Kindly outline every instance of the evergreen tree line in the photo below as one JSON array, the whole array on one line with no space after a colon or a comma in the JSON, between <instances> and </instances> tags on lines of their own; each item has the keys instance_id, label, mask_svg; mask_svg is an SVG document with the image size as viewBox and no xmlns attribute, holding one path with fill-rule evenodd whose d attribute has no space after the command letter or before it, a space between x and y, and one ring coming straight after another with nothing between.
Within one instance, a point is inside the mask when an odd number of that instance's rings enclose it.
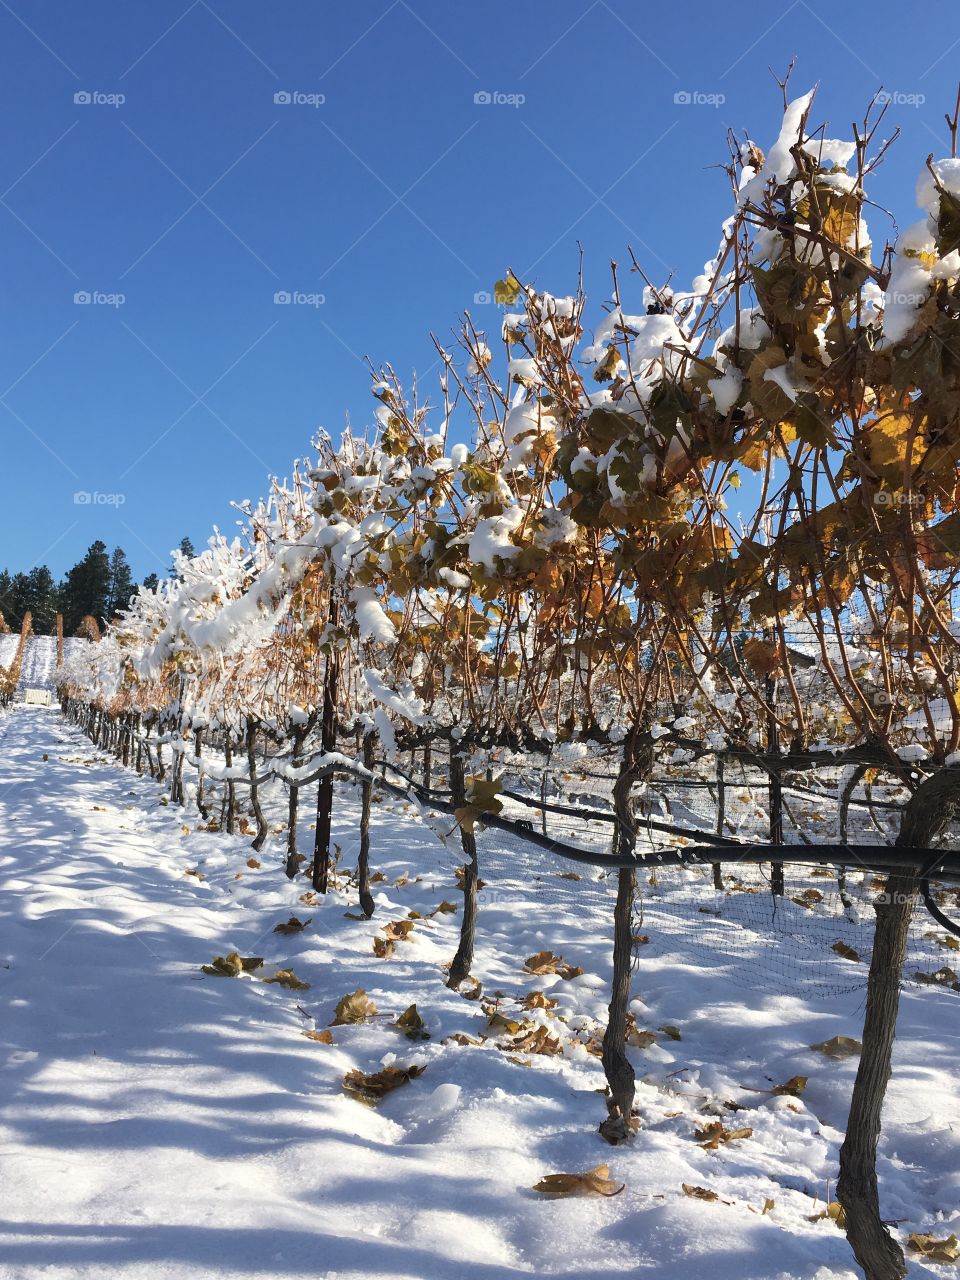
<instances>
[{"instance_id":1,"label":"evergreen tree line","mask_svg":"<svg viewBox=\"0 0 960 1280\"><path fill-rule=\"evenodd\" d=\"M26 611L32 613L32 632L43 635L55 633L57 612L63 614L65 635L73 635L86 615L92 616L102 625L128 606L132 597L139 589L124 551L119 545L110 552L103 541L97 539L58 584L46 565L36 566L26 572L0 571L0 616L12 631L19 631ZM142 581L145 588L154 589L159 581L157 573L151 573ZM192 557L195 553L189 538L183 538L179 550Z\"/></svg>"}]
</instances>

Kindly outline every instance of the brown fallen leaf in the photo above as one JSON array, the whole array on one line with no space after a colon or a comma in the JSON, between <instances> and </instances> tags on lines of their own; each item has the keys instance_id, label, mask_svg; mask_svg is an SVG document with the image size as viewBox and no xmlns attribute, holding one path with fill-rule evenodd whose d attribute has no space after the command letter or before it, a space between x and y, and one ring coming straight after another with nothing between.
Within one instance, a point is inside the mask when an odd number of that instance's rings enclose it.
<instances>
[{"instance_id":1,"label":"brown fallen leaf","mask_svg":"<svg viewBox=\"0 0 960 1280\"><path fill-rule=\"evenodd\" d=\"M551 951L545 950L527 958L523 967L529 972L536 975L558 974L562 979L568 980L584 973L583 968L566 963L561 956L554 955Z\"/></svg>"},{"instance_id":2,"label":"brown fallen leaf","mask_svg":"<svg viewBox=\"0 0 960 1280\"><path fill-rule=\"evenodd\" d=\"M264 962L262 957L242 957L234 951L225 956L215 956L211 964L201 966L202 972L214 976L235 977L244 972L252 972L261 967Z\"/></svg>"},{"instance_id":3,"label":"brown fallen leaf","mask_svg":"<svg viewBox=\"0 0 960 1280\"><path fill-rule=\"evenodd\" d=\"M634 1014L628 1011L626 1019L626 1031L625 1035L626 1043L634 1047L647 1048L656 1042L656 1033L652 1031L638 1028Z\"/></svg>"},{"instance_id":4,"label":"brown fallen leaf","mask_svg":"<svg viewBox=\"0 0 960 1280\"><path fill-rule=\"evenodd\" d=\"M352 1096L368 1105L376 1105L386 1093L404 1085L423 1074L425 1068L414 1065L408 1068L400 1068L392 1065L386 1067L375 1073L368 1074L356 1069L346 1073L341 1086Z\"/></svg>"},{"instance_id":5,"label":"brown fallen leaf","mask_svg":"<svg viewBox=\"0 0 960 1280\"><path fill-rule=\"evenodd\" d=\"M528 1022L509 1018L494 1006L486 1005L484 1011L488 1013L487 1027L496 1034L515 1035L525 1028L534 1025Z\"/></svg>"},{"instance_id":6,"label":"brown fallen leaf","mask_svg":"<svg viewBox=\"0 0 960 1280\"><path fill-rule=\"evenodd\" d=\"M393 954L396 948L395 942L391 940L377 936L373 938L373 951L376 956L380 958L386 958Z\"/></svg>"},{"instance_id":7,"label":"brown fallen leaf","mask_svg":"<svg viewBox=\"0 0 960 1280\"><path fill-rule=\"evenodd\" d=\"M859 1055L862 1050L862 1045L860 1041L850 1037L839 1034L829 1039L810 1046L813 1050L821 1052L832 1058L839 1059Z\"/></svg>"},{"instance_id":8,"label":"brown fallen leaf","mask_svg":"<svg viewBox=\"0 0 960 1280\"><path fill-rule=\"evenodd\" d=\"M481 1046L484 1042L484 1038L473 1038L463 1032L454 1033L447 1037L442 1042L443 1044L454 1043L463 1046Z\"/></svg>"},{"instance_id":9,"label":"brown fallen leaf","mask_svg":"<svg viewBox=\"0 0 960 1280\"><path fill-rule=\"evenodd\" d=\"M682 1187L684 1194L692 1198L705 1201L719 1201L720 1198L717 1192L703 1187L685 1183L683 1183Z\"/></svg>"},{"instance_id":10,"label":"brown fallen leaf","mask_svg":"<svg viewBox=\"0 0 960 1280\"><path fill-rule=\"evenodd\" d=\"M799 1075L796 1075L784 1083L776 1086L770 1092L776 1096L799 1096L804 1090L808 1082L808 1077Z\"/></svg>"},{"instance_id":11,"label":"brown fallen leaf","mask_svg":"<svg viewBox=\"0 0 960 1280\"><path fill-rule=\"evenodd\" d=\"M405 940L415 927L415 922L408 919L386 923L381 930L387 940L395 942Z\"/></svg>"},{"instance_id":12,"label":"brown fallen leaf","mask_svg":"<svg viewBox=\"0 0 960 1280\"><path fill-rule=\"evenodd\" d=\"M365 989L359 988L353 993L342 997L335 1007L335 1017L329 1025L344 1025L361 1023L375 1016L378 1011L376 1005L366 994Z\"/></svg>"},{"instance_id":13,"label":"brown fallen leaf","mask_svg":"<svg viewBox=\"0 0 960 1280\"><path fill-rule=\"evenodd\" d=\"M423 1019L414 1003L398 1016L393 1025L404 1033L407 1038L413 1040L428 1040L430 1036Z\"/></svg>"},{"instance_id":14,"label":"brown fallen leaf","mask_svg":"<svg viewBox=\"0 0 960 1280\"><path fill-rule=\"evenodd\" d=\"M722 1143L744 1139L752 1136L753 1131L751 1127L745 1127L728 1130L720 1120L708 1124L694 1132L695 1139L706 1149L717 1150Z\"/></svg>"},{"instance_id":15,"label":"brown fallen leaf","mask_svg":"<svg viewBox=\"0 0 960 1280\"><path fill-rule=\"evenodd\" d=\"M453 914L458 910L457 905L448 901L444 900L430 913L428 918L440 914Z\"/></svg>"},{"instance_id":16,"label":"brown fallen leaf","mask_svg":"<svg viewBox=\"0 0 960 1280\"><path fill-rule=\"evenodd\" d=\"M520 1004L524 1009L531 1010L537 1008L541 1008L549 1011L555 1009L558 1005L558 999L546 996L545 993L538 991L531 991L521 998Z\"/></svg>"},{"instance_id":17,"label":"brown fallen leaf","mask_svg":"<svg viewBox=\"0 0 960 1280\"><path fill-rule=\"evenodd\" d=\"M288 935L294 934L304 930L308 926L311 921L312 917L302 921L297 916L291 916L286 922L277 924L273 931L281 934Z\"/></svg>"},{"instance_id":18,"label":"brown fallen leaf","mask_svg":"<svg viewBox=\"0 0 960 1280\"><path fill-rule=\"evenodd\" d=\"M185 872L186 875L194 877L201 881L206 879L205 875L196 868L188 868Z\"/></svg>"},{"instance_id":19,"label":"brown fallen leaf","mask_svg":"<svg viewBox=\"0 0 960 1280\"><path fill-rule=\"evenodd\" d=\"M547 1027L539 1026L524 1032L513 1041L510 1047L521 1052L539 1054L547 1056L556 1056L562 1054L562 1048L558 1037L551 1036Z\"/></svg>"},{"instance_id":20,"label":"brown fallen leaf","mask_svg":"<svg viewBox=\"0 0 960 1280\"><path fill-rule=\"evenodd\" d=\"M310 890L300 894L298 900L305 905L312 906L318 905L315 891Z\"/></svg>"},{"instance_id":21,"label":"brown fallen leaf","mask_svg":"<svg viewBox=\"0 0 960 1280\"><path fill-rule=\"evenodd\" d=\"M247 860L246 864L249 868L254 869L259 869L262 865L260 861L254 857L252 857Z\"/></svg>"},{"instance_id":22,"label":"brown fallen leaf","mask_svg":"<svg viewBox=\"0 0 960 1280\"><path fill-rule=\"evenodd\" d=\"M960 1257L960 1242L955 1234L939 1239L928 1233L911 1233L908 1238L908 1245L911 1250L920 1254L929 1261L949 1263L957 1262Z\"/></svg>"},{"instance_id":23,"label":"brown fallen leaf","mask_svg":"<svg viewBox=\"0 0 960 1280\"><path fill-rule=\"evenodd\" d=\"M544 1176L532 1189L541 1194L556 1196L572 1196L599 1195L610 1198L619 1194L625 1189L625 1183L618 1183L609 1178L609 1167L604 1163L584 1173L558 1173Z\"/></svg>"},{"instance_id":24,"label":"brown fallen leaf","mask_svg":"<svg viewBox=\"0 0 960 1280\"><path fill-rule=\"evenodd\" d=\"M837 941L832 945L831 950L843 958L856 962L861 962L861 955L852 947L841 941Z\"/></svg>"},{"instance_id":25,"label":"brown fallen leaf","mask_svg":"<svg viewBox=\"0 0 960 1280\"><path fill-rule=\"evenodd\" d=\"M762 1211L762 1215L765 1216L774 1210L776 1206L776 1201L772 1198L765 1198L764 1205Z\"/></svg>"},{"instance_id":26,"label":"brown fallen leaf","mask_svg":"<svg viewBox=\"0 0 960 1280\"><path fill-rule=\"evenodd\" d=\"M327 1044L333 1044L334 1040L332 1034L327 1028L321 1031L311 1030L304 1031L303 1035L307 1038L320 1043Z\"/></svg>"},{"instance_id":27,"label":"brown fallen leaf","mask_svg":"<svg viewBox=\"0 0 960 1280\"><path fill-rule=\"evenodd\" d=\"M310 984L298 978L292 968L280 969L270 977L261 979L265 984L276 984L292 990L306 990L310 988Z\"/></svg>"},{"instance_id":28,"label":"brown fallen leaf","mask_svg":"<svg viewBox=\"0 0 960 1280\"><path fill-rule=\"evenodd\" d=\"M917 970L914 975L915 980L923 984L945 986L960 991L960 981L955 971L948 966L945 965L933 973L928 973Z\"/></svg>"},{"instance_id":29,"label":"brown fallen leaf","mask_svg":"<svg viewBox=\"0 0 960 1280\"><path fill-rule=\"evenodd\" d=\"M941 935L934 931L929 931L924 934L924 938L930 938L940 946L955 951L960 951L960 939L951 935Z\"/></svg>"},{"instance_id":30,"label":"brown fallen leaf","mask_svg":"<svg viewBox=\"0 0 960 1280\"><path fill-rule=\"evenodd\" d=\"M669 1024L663 1024L658 1028L665 1036L674 1041L679 1041L682 1039L680 1031L675 1025Z\"/></svg>"}]
</instances>

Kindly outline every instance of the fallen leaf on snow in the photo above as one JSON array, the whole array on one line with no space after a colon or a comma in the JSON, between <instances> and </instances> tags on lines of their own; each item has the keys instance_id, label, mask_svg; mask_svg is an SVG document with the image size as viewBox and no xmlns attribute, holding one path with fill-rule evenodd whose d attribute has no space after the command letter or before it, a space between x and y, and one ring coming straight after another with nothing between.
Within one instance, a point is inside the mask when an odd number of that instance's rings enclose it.
<instances>
[{"instance_id":1,"label":"fallen leaf on snow","mask_svg":"<svg viewBox=\"0 0 960 1280\"><path fill-rule=\"evenodd\" d=\"M952 1263L960 1260L960 1242L955 1234L939 1239L927 1233L911 1233L908 1238L908 1247L930 1261Z\"/></svg>"},{"instance_id":2,"label":"fallen leaf on snow","mask_svg":"<svg viewBox=\"0 0 960 1280\"><path fill-rule=\"evenodd\" d=\"M526 959L524 967L527 971L536 975L557 974L562 978L568 980L584 973L583 969L565 962L561 956L554 955L550 950L544 950Z\"/></svg>"},{"instance_id":3,"label":"fallen leaf on snow","mask_svg":"<svg viewBox=\"0 0 960 1280\"><path fill-rule=\"evenodd\" d=\"M423 1019L414 1002L404 1012L399 1015L393 1025L404 1032L408 1039L417 1040L426 1040L430 1038Z\"/></svg>"},{"instance_id":4,"label":"fallen leaf on snow","mask_svg":"<svg viewBox=\"0 0 960 1280\"><path fill-rule=\"evenodd\" d=\"M799 1096L804 1090L808 1082L808 1077L799 1075L796 1075L784 1083L776 1086L770 1092L776 1096Z\"/></svg>"},{"instance_id":5,"label":"fallen leaf on snow","mask_svg":"<svg viewBox=\"0 0 960 1280\"><path fill-rule=\"evenodd\" d=\"M703 1187L685 1183L683 1183L682 1187L684 1194L692 1198L707 1201L719 1201L720 1198L717 1192Z\"/></svg>"},{"instance_id":6,"label":"fallen leaf on snow","mask_svg":"<svg viewBox=\"0 0 960 1280\"><path fill-rule=\"evenodd\" d=\"M348 1072L342 1081L342 1087L356 1099L370 1105L376 1105L385 1094L407 1083L411 1080L423 1074L425 1068L415 1065L405 1069L390 1065L375 1073L367 1074L357 1069Z\"/></svg>"},{"instance_id":7,"label":"fallen leaf on snow","mask_svg":"<svg viewBox=\"0 0 960 1280\"><path fill-rule=\"evenodd\" d=\"M310 923L312 918L308 918L302 922L297 916L291 916L286 922L277 924L273 931L281 934L288 935L297 933L305 929Z\"/></svg>"},{"instance_id":8,"label":"fallen leaf on snow","mask_svg":"<svg viewBox=\"0 0 960 1280\"><path fill-rule=\"evenodd\" d=\"M376 1015L378 1011L376 1005L366 994L365 989L359 988L354 993L346 995L337 1003L335 1010L335 1016L330 1025L343 1025L360 1023Z\"/></svg>"},{"instance_id":9,"label":"fallen leaf on snow","mask_svg":"<svg viewBox=\"0 0 960 1280\"><path fill-rule=\"evenodd\" d=\"M598 1195L609 1197L617 1195L624 1190L625 1183L618 1183L609 1178L609 1167L604 1163L589 1171L582 1173L560 1173L547 1175L531 1188L538 1193L557 1196L571 1196Z\"/></svg>"},{"instance_id":10,"label":"fallen leaf on snow","mask_svg":"<svg viewBox=\"0 0 960 1280\"><path fill-rule=\"evenodd\" d=\"M841 941L837 941L832 945L831 950L843 958L856 962L860 962L861 958L860 954L852 947Z\"/></svg>"},{"instance_id":11,"label":"fallen leaf on snow","mask_svg":"<svg viewBox=\"0 0 960 1280\"><path fill-rule=\"evenodd\" d=\"M295 974L292 968L279 969L275 974L268 978L261 979L263 982L269 984L277 984L289 989L296 990L306 990L310 988L310 984L299 979Z\"/></svg>"},{"instance_id":12,"label":"fallen leaf on snow","mask_svg":"<svg viewBox=\"0 0 960 1280\"><path fill-rule=\"evenodd\" d=\"M714 1121L695 1131L694 1135L697 1141L706 1149L717 1150L722 1143L744 1139L752 1136L753 1131L751 1127L745 1127L729 1130L725 1127L721 1121Z\"/></svg>"},{"instance_id":13,"label":"fallen leaf on snow","mask_svg":"<svg viewBox=\"0 0 960 1280\"><path fill-rule=\"evenodd\" d=\"M200 966L203 972L213 976L235 977L244 972L251 972L262 967L264 962L262 957L242 957L234 951L225 956L215 956L211 964Z\"/></svg>"},{"instance_id":14,"label":"fallen leaf on snow","mask_svg":"<svg viewBox=\"0 0 960 1280\"><path fill-rule=\"evenodd\" d=\"M327 1044L333 1044L334 1040L331 1032L327 1029L321 1031L309 1030L304 1031L303 1035L307 1038L320 1043Z\"/></svg>"},{"instance_id":15,"label":"fallen leaf on snow","mask_svg":"<svg viewBox=\"0 0 960 1280\"><path fill-rule=\"evenodd\" d=\"M843 1058L859 1055L862 1050L861 1042L851 1037L838 1035L809 1047L814 1050L821 1052L832 1058Z\"/></svg>"}]
</instances>

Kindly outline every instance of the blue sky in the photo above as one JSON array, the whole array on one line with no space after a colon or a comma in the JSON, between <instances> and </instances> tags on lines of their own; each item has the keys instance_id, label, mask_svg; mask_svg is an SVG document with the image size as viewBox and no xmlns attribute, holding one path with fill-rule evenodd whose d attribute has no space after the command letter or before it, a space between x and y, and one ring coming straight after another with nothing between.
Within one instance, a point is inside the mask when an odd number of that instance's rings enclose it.
<instances>
[{"instance_id":1,"label":"blue sky","mask_svg":"<svg viewBox=\"0 0 960 1280\"><path fill-rule=\"evenodd\" d=\"M4 469L0 564L23 569L41 561L59 575L97 537L125 547L138 577L167 566L169 550L186 534L200 545L214 524L231 528L231 501L264 493L268 471L285 475L316 429L368 424L372 409L362 357L391 362L402 376L436 369L429 331L447 335L464 307L496 333L497 308L476 299L510 266L556 294L574 289L580 242L594 318L609 293L609 260L628 261L628 244L653 278L688 280L714 252L729 201L722 163L728 126L768 144L778 131L779 91L771 76L796 56L794 93L822 84L812 118L844 137L881 84L896 98L886 118L904 132L871 190L904 224L915 220L913 185L928 153L949 153L943 111L952 105L960 68L960 17L953 2L928 2L911 17L902 4L839 5L822 2L662 5L561 0L469 6L421 0L368 0L348 5L309 0L153 0L0 0L1 191L0 406ZM889 221L873 210L870 227L879 239ZM306 301L276 304L276 293L305 295Z\"/></svg>"}]
</instances>

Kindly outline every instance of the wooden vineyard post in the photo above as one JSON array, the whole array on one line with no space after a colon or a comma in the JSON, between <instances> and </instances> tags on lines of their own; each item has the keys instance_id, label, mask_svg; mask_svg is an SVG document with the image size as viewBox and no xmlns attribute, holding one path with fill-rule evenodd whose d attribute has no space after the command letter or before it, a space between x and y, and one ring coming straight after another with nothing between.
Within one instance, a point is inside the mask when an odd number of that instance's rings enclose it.
<instances>
[{"instance_id":1,"label":"wooden vineyard post","mask_svg":"<svg viewBox=\"0 0 960 1280\"><path fill-rule=\"evenodd\" d=\"M478 861L475 833L460 825L461 844L467 859L463 867L463 910L458 948L449 970L447 986L455 991L469 975L473 962L476 935L478 880ZM466 792L464 758L458 744L450 743L450 781L451 799L456 810L466 806Z\"/></svg>"},{"instance_id":2,"label":"wooden vineyard post","mask_svg":"<svg viewBox=\"0 0 960 1280\"><path fill-rule=\"evenodd\" d=\"M318 781L317 807L312 880L313 889L324 894L328 891L334 779L332 770L328 770ZM336 702L339 673L339 657L335 641L331 641L330 649L327 655L324 678L322 716L321 721L321 751L327 755L336 749ZM334 602L330 611L330 627L336 627L338 620L338 610Z\"/></svg>"},{"instance_id":3,"label":"wooden vineyard post","mask_svg":"<svg viewBox=\"0 0 960 1280\"><path fill-rule=\"evenodd\" d=\"M257 832L251 845L256 852L261 850L268 834L268 825L260 805L256 755L257 721L252 717L247 717L245 735L248 766L250 805L257 823Z\"/></svg>"},{"instance_id":4,"label":"wooden vineyard post","mask_svg":"<svg viewBox=\"0 0 960 1280\"><path fill-rule=\"evenodd\" d=\"M622 1143L635 1131L636 1123L632 1116L635 1087L635 1073L626 1053L627 1016L630 997L633 947L632 942L632 913L636 884L636 873L632 867L620 867L618 874L618 887L614 913L613 968L607 1025L602 1042L602 1062L610 1093L608 1100L608 1117L600 1125L600 1132L611 1143ZM641 748L638 740L643 728L637 724L625 741L620 770L613 791L615 818L615 852L622 857L631 857L635 851L637 827L632 792L635 783L650 775L652 764L652 747Z\"/></svg>"},{"instance_id":5,"label":"wooden vineyard post","mask_svg":"<svg viewBox=\"0 0 960 1280\"><path fill-rule=\"evenodd\" d=\"M903 869L892 871L877 902L874 943L869 973L862 1048L840 1160L837 1196L843 1208L848 1239L867 1280L901 1280L907 1273L902 1251L890 1235L881 1218L876 1163L883 1103L890 1078L901 982L911 918L919 889L916 873ZM904 809L897 845L906 848L929 848L960 812L960 767L953 766L931 775L917 788Z\"/></svg>"}]
</instances>

